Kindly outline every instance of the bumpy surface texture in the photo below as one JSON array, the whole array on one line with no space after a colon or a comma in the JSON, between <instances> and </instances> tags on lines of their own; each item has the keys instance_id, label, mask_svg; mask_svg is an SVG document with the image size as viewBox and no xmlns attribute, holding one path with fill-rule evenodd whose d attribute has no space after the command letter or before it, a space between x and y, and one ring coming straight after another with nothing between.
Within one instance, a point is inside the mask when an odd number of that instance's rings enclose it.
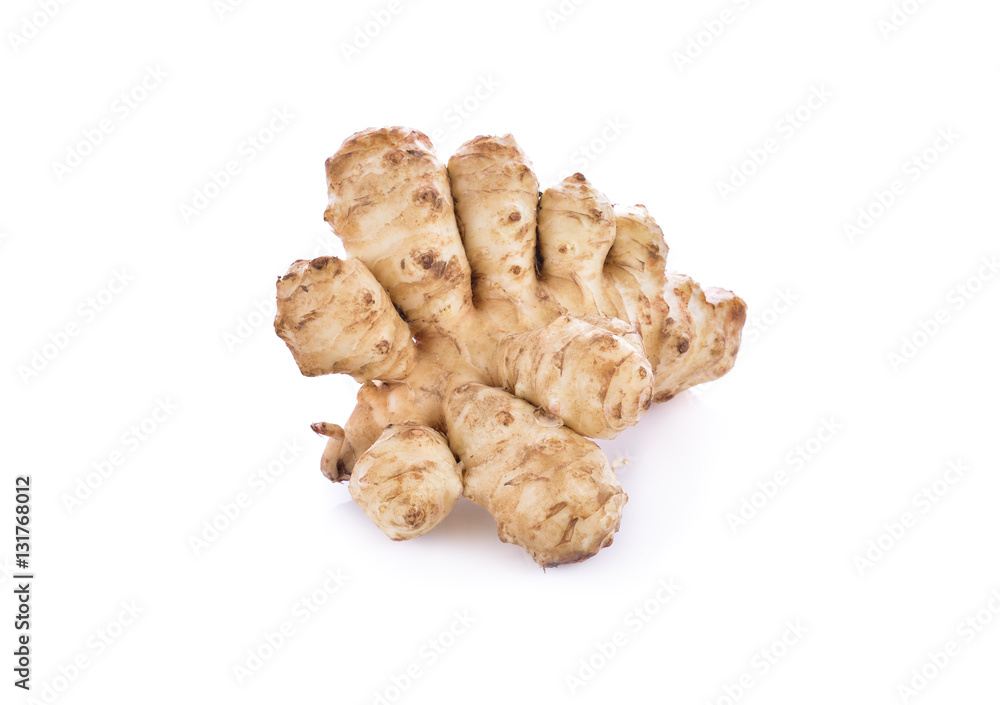
<instances>
[{"instance_id":1,"label":"bumpy surface texture","mask_svg":"<svg viewBox=\"0 0 1000 705\"><path fill-rule=\"evenodd\" d=\"M478 137L462 145L446 166L436 159L429 139L417 130L395 127L365 130L348 138L326 165L329 203L325 216L350 256L295 262L277 284L276 329L306 376L345 372L362 383L355 410L343 427L320 422L312 428L328 438L320 469L333 481L349 481L351 496L391 539L408 539L430 530L446 516L460 493L488 510L496 520L500 539L522 546L543 567L584 560L612 542L627 498L600 448L588 438L612 438L637 421L652 402L666 401L690 386L720 377L733 367L746 314L745 302L726 290L701 287L687 276L665 271L667 248L662 232L642 206L617 207L578 173L542 193L527 158L512 137Z\"/></svg>"}]
</instances>

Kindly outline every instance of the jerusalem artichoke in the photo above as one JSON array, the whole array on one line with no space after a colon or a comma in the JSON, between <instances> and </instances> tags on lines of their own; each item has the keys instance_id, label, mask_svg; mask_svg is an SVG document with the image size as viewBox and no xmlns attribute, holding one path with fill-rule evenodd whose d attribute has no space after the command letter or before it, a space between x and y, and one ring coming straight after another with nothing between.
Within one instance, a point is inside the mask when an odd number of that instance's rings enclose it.
<instances>
[{"instance_id":1,"label":"jerusalem artichoke","mask_svg":"<svg viewBox=\"0 0 1000 705\"><path fill-rule=\"evenodd\" d=\"M665 272L666 245L661 231L643 207L615 207L579 173L542 193L528 160L512 137L478 137L462 145L446 167L438 161L425 134L395 127L365 130L348 138L326 165L329 197L326 219L343 242L349 257L297 261L278 283L277 334L285 341L304 375L346 372L362 383L356 408L344 426L322 423L313 428L328 439L320 467L331 480L348 481L352 497L391 539L407 539L430 530L444 518L460 492L495 516L500 539L522 546L542 566L585 560L612 542L627 498L599 446L584 437L611 438L636 422L653 401L664 401L695 384L720 377L734 365L746 312L745 302L726 290L701 288L686 276Z\"/></svg>"}]
</instances>

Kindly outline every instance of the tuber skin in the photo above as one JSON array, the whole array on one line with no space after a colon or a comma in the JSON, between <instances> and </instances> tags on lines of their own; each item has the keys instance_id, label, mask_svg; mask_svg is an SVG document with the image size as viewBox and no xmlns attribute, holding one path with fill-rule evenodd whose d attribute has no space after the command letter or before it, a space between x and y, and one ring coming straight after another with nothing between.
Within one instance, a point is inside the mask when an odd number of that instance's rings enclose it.
<instances>
[{"instance_id":1,"label":"tuber skin","mask_svg":"<svg viewBox=\"0 0 1000 705\"><path fill-rule=\"evenodd\" d=\"M475 383L459 387L449 396L446 411L452 446L466 463L465 496L484 507L496 518L500 540L523 546L537 563L545 567L585 560L613 542L627 497L598 445L562 425L547 424L531 404L495 388ZM513 442L509 430L513 428L519 431Z\"/></svg>"},{"instance_id":2,"label":"tuber skin","mask_svg":"<svg viewBox=\"0 0 1000 705\"><path fill-rule=\"evenodd\" d=\"M662 232L642 206L615 207L579 173L541 193L527 158L512 137L478 137L464 144L444 167L424 134L404 127L368 129L351 136L326 163L329 203L324 217L343 242L349 257L297 261L278 282L276 328L305 376L346 372L362 383L356 408L344 425L314 424L314 431L328 438L320 468L332 481L348 481L352 497L391 539L408 539L430 530L442 520L460 492L493 514L501 540L522 546L542 567L586 560L611 543L627 498L599 447L585 437L612 438L637 422L653 401L665 401L690 386L722 376L734 365L746 312L745 303L729 291L702 288L686 276L665 272L666 245Z\"/></svg>"},{"instance_id":3,"label":"tuber skin","mask_svg":"<svg viewBox=\"0 0 1000 705\"><path fill-rule=\"evenodd\" d=\"M374 522L391 540L406 540L430 531L450 512L463 490L461 469L454 457L444 436L433 429L410 423L389 425L374 444L365 452L354 466L349 482L349 493Z\"/></svg>"},{"instance_id":4,"label":"tuber skin","mask_svg":"<svg viewBox=\"0 0 1000 705\"><path fill-rule=\"evenodd\" d=\"M402 379L412 368L417 354L408 328L398 315L385 291L370 272L358 260L321 257L311 261L297 260L277 284L278 310L275 326L279 336L297 353L295 358L303 375L314 376L341 372L350 374L361 383L370 379Z\"/></svg>"}]
</instances>

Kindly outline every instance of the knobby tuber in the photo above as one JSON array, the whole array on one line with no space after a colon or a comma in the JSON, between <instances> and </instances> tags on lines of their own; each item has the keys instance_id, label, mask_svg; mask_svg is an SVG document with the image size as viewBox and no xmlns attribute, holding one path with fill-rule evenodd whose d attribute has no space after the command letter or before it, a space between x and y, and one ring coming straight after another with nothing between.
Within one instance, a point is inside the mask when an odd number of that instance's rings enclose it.
<instances>
[{"instance_id":1,"label":"knobby tuber","mask_svg":"<svg viewBox=\"0 0 1000 705\"><path fill-rule=\"evenodd\" d=\"M296 261L277 283L276 333L286 342L304 376L344 372L362 383L356 408L343 426L320 422L312 428L328 439L320 467L331 480L349 482L350 495L392 540L410 539L436 527L462 493L494 516L501 540L521 545L542 567L584 560L612 542L627 498L601 449L587 437L609 439L636 423L652 402L665 401L693 385L721 377L734 366L746 313L745 302L727 290L701 287L687 276L665 271L666 245L663 234L643 206L616 207L578 173L541 193L528 159L512 137L478 137L462 145L446 166L437 160L428 137L415 130L397 127L365 130L350 137L326 163L329 203L325 216L349 255Z\"/></svg>"}]
</instances>

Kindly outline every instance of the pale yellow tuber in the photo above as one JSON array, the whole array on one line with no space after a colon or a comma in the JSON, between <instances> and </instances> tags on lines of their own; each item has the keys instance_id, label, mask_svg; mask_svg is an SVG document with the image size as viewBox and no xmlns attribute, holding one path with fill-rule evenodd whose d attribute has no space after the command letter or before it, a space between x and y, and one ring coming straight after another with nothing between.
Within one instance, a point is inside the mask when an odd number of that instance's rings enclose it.
<instances>
[{"instance_id":1,"label":"pale yellow tuber","mask_svg":"<svg viewBox=\"0 0 1000 705\"><path fill-rule=\"evenodd\" d=\"M579 173L541 193L527 158L512 137L479 137L461 146L446 167L437 160L425 134L397 127L366 130L351 136L327 163L329 205L325 215L350 257L298 261L278 283L276 329L305 375L345 372L363 383L355 410L344 425L314 424L315 431L328 438L320 467L332 481L349 481L350 495L391 539L408 539L436 527L461 493L493 514L502 540L520 545L543 567L584 560L612 542L627 498L599 447L585 437L612 438L636 422L653 401L663 401L691 386L724 375L735 363L746 305L728 290L702 289L688 277L664 271L667 248L661 231L643 207L615 207Z\"/></svg>"},{"instance_id":2,"label":"pale yellow tuber","mask_svg":"<svg viewBox=\"0 0 1000 705\"><path fill-rule=\"evenodd\" d=\"M409 539L431 530L449 513L463 490L461 471L443 435L427 427L407 423L388 426L376 442L365 452L354 466L349 482L350 494L380 529L393 540Z\"/></svg>"}]
</instances>

